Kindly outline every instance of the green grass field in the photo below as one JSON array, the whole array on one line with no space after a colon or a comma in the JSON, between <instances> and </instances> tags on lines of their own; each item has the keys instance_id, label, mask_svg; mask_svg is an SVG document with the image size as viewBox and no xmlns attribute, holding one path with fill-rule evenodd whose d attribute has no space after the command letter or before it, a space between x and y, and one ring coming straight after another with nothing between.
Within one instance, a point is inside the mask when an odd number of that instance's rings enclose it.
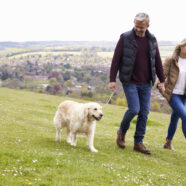
<instances>
[{"instance_id":1,"label":"green grass field","mask_svg":"<svg viewBox=\"0 0 186 186\"><path fill-rule=\"evenodd\" d=\"M82 137L78 139L77 147L72 147L65 142L65 131L62 132L62 140L60 144L55 141L55 128L52 122L55 112L59 103L64 100L71 98L65 97L60 97L4 88L0 88L0 186L33 185L102 185L171 185L186 185L186 144L182 133L180 123L177 130L174 141L175 151L166 150L162 148L165 138L170 115L158 113L150 113L144 143L152 151L152 155L146 155L133 151L133 137L135 129L135 122L132 122L126 137L126 149L120 149L115 145L116 133L121 119L126 108L110 105L103 108L104 117L97 125L95 136L95 147L100 151L97 153L91 153L86 144L86 139Z\"/></svg>"}]
</instances>

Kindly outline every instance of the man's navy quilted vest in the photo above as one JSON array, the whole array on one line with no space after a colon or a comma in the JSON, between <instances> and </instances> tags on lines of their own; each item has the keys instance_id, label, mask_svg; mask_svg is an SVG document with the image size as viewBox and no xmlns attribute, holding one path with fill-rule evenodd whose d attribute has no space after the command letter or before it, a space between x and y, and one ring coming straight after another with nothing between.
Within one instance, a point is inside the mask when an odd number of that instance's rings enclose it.
<instances>
[{"instance_id":1,"label":"man's navy quilted vest","mask_svg":"<svg viewBox=\"0 0 186 186\"><path fill-rule=\"evenodd\" d=\"M126 32L122 34L124 43L122 60L120 64L119 71L119 77L121 82L126 85L129 84L131 77L132 74L137 52L138 50L137 44L135 38L135 33L134 28L132 31ZM150 58L149 61L151 65L151 70L150 68L152 75L152 85L154 85L156 78L155 59L157 43L156 39L147 29L146 33L147 39L148 37L149 50L149 54Z\"/></svg>"}]
</instances>

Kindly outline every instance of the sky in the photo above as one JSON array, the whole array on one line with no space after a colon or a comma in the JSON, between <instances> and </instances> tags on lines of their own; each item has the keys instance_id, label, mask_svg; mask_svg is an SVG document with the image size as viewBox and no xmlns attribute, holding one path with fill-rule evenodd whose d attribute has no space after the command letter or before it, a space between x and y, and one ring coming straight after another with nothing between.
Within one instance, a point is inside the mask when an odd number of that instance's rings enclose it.
<instances>
[{"instance_id":1,"label":"sky","mask_svg":"<svg viewBox=\"0 0 186 186\"><path fill-rule=\"evenodd\" d=\"M155 35L158 41L180 41L184 38L186 38L186 0L0 0L0 41L16 41L20 42L27 41L51 41L55 40L66 41L117 41L122 33L132 29L134 25L133 21L136 14L140 12L148 13L150 17L150 24L149 31Z\"/></svg>"}]
</instances>

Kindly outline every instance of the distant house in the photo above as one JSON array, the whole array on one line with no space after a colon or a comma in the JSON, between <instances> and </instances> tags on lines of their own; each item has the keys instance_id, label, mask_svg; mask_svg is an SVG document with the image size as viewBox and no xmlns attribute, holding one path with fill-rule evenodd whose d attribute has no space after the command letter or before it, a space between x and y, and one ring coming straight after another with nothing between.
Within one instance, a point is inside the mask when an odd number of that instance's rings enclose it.
<instances>
[{"instance_id":1,"label":"distant house","mask_svg":"<svg viewBox=\"0 0 186 186\"><path fill-rule=\"evenodd\" d=\"M80 89L83 87L80 85L76 85L75 88Z\"/></svg>"},{"instance_id":2,"label":"distant house","mask_svg":"<svg viewBox=\"0 0 186 186\"><path fill-rule=\"evenodd\" d=\"M47 80L49 78L46 76L41 76L37 75L39 76L35 75L31 76L32 75L28 76L27 77L31 79L43 80Z\"/></svg>"},{"instance_id":3,"label":"distant house","mask_svg":"<svg viewBox=\"0 0 186 186\"><path fill-rule=\"evenodd\" d=\"M40 84L45 88L50 84L44 83Z\"/></svg>"},{"instance_id":4,"label":"distant house","mask_svg":"<svg viewBox=\"0 0 186 186\"><path fill-rule=\"evenodd\" d=\"M89 90L92 90L92 87L90 85L86 88Z\"/></svg>"}]
</instances>

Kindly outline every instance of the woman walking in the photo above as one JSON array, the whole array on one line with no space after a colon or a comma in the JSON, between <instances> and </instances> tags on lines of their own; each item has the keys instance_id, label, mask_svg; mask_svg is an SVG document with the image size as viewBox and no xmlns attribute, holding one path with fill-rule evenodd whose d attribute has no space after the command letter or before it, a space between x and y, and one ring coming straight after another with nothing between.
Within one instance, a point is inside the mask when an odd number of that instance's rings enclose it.
<instances>
[{"instance_id":1,"label":"woman walking","mask_svg":"<svg viewBox=\"0 0 186 186\"><path fill-rule=\"evenodd\" d=\"M164 64L164 73L166 78L165 83L165 89L158 87L163 96L167 99L168 102L172 109L172 112L168 129L168 133L166 138L166 142L163 147L169 149L173 150L172 142L174 135L176 131L179 118L181 118L182 122L182 130L185 137L186 139L186 110L185 106L186 102L186 39L184 39L181 43L177 45L173 53L172 57L167 58Z\"/></svg>"}]
</instances>

